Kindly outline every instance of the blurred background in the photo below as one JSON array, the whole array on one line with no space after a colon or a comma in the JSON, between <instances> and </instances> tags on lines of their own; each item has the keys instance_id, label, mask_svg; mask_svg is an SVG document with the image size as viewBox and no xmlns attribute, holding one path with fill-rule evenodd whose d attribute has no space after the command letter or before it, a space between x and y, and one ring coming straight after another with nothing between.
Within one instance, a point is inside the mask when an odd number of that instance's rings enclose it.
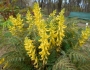
<instances>
[{"instance_id":1,"label":"blurred background","mask_svg":"<svg viewBox=\"0 0 90 70\"><path fill-rule=\"evenodd\" d=\"M0 8L3 6L4 6L8 7L10 3L11 4L13 5L11 6L17 6L21 9L28 7L32 7L34 2L38 2L41 8L42 8L42 12L47 15L51 13L53 10L57 10L57 12L60 12L61 9L64 8L66 9L65 14L67 17L68 15L71 11L80 12L90 12L90 0L4 0L0 0ZM3 1L3 5L2 5L2 1Z\"/></svg>"}]
</instances>

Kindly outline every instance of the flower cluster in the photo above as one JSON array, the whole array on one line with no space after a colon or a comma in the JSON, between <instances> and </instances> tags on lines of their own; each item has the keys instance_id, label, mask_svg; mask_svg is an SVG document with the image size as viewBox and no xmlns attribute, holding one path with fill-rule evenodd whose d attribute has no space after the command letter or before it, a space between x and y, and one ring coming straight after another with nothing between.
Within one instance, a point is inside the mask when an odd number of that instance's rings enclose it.
<instances>
[{"instance_id":1,"label":"flower cluster","mask_svg":"<svg viewBox=\"0 0 90 70\"><path fill-rule=\"evenodd\" d=\"M26 16L27 22L29 26L28 30L31 29L33 24L32 25L32 20L33 18L29 10L28 10L26 14Z\"/></svg>"},{"instance_id":2,"label":"flower cluster","mask_svg":"<svg viewBox=\"0 0 90 70\"><path fill-rule=\"evenodd\" d=\"M63 9L56 18L56 19L58 23L57 38L56 42L57 46L60 46L62 42L64 35L65 37L64 30L66 27L64 24L65 19L64 18L64 14L63 16L64 12L64 9Z\"/></svg>"},{"instance_id":3,"label":"flower cluster","mask_svg":"<svg viewBox=\"0 0 90 70\"><path fill-rule=\"evenodd\" d=\"M56 29L55 26L54 27L52 20L50 23L50 27L49 32L50 30L50 34L49 37L50 35L49 41L50 39L50 44L54 46L56 45L56 43L55 39L57 36L55 29ZM52 49L52 46L51 47Z\"/></svg>"},{"instance_id":4,"label":"flower cluster","mask_svg":"<svg viewBox=\"0 0 90 70\"><path fill-rule=\"evenodd\" d=\"M27 53L31 59L33 62L34 60L34 64L37 69L38 66L38 59L36 55L36 50L34 45L33 44L33 40L31 40L26 37L24 43L25 49L27 52Z\"/></svg>"},{"instance_id":5,"label":"flower cluster","mask_svg":"<svg viewBox=\"0 0 90 70\"><path fill-rule=\"evenodd\" d=\"M49 44L48 39L49 37L47 33L46 34L47 31L46 26L44 20L42 20L42 17L39 6L37 3L35 3L33 13L34 11L34 18L35 22L34 22L37 27L40 38L39 43L40 41L40 46L38 47L41 51L39 53L41 57L41 59L43 62L43 64L46 64L47 63L48 55L50 55L49 50L50 45Z\"/></svg>"},{"instance_id":6,"label":"flower cluster","mask_svg":"<svg viewBox=\"0 0 90 70\"><path fill-rule=\"evenodd\" d=\"M1 59L0 60L0 64L1 64L6 60L3 58Z\"/></svg>"},{"instance_id":7,"label":"flower cluster","mask_svg":"<svg viewBox=\"0 0 90 70\"><path fill-rule=\"evenodd\" d=\"M26 18L29 22L30 20L31 22L32 18L30 11L28 10L26 14Z\"/></svg>"},{"instance_id":8,"label":"flower cluster","mask_svg":"<svg viewBox=\"0 0 90 70\"><path fill-rule=\"evenodd\" d=\"M40 34L39 34L41 38L41 39L38 41L42 43L40 45L39 48L40 49L42 50L38 53L41 55L41 59L43 62L43 64L46 64L47 63L48 55L50 55L49 51L50 45L49 41L48 40L49 36L47 35L45 26L43 24L42 28L43 27L40 31Z\"/></svg>"},{"instance_id":9,"label":"flower cluster","mask_svg":"<svg viewBox=\"0 0 90 70\"><path fill-rule=\"evenodd\" d=\"M12 22L12 26L9 26L9 31L13 34L11 35L18 36L18 32L20 34L22 31L23 23L22 25L23 20L21 19L21 15L19 14L17 14L17 18L15 18L12 16L9 17L10 21Z\"/></svg>"},{"instance_id":10,"label":"flower cluster","mask_svg":"<svg viewBox=\"0 0 90 70\"><path fill-rule=\"evenodd\" d=\"M90 35L90 28L86 27L86 29L82 31L81 38L80 36L79 42L79 46L82 46L89 37Z\"/></svg>"},{"instance_id":11,"label":"flower cluster","mask_svg":"<svg viewBox=\"0 0 90 70\"><path fill-rule=\"evenodd\" d=\"M48 37L46 33L42 33L44 34L40 36L43 38L40 39L41 45L40 43L39 49L40 49L42 50L38 53L41 55L41 59L43 62L43 64L46 64L47 62L48 56L50 55L49 50L50 45L47 39L48 39Z\"/></svg>"},{"instance_id":12,"label":"flower cluster","mask_svg":"<svg viewBox=\"0 0 90 70\"><path fill-rule=\"evenodd\" d=\"M39 59L38 55L40 55L40 60L44 61L43 62L43 66L44 65L47 63L48 57L50 54L50 49L52 49L52 46L60 46L64 36L64 30L66 27L64 24L64 15L63 17L64 10L61 11L58 16L55 16L56 12L57 11L52 11L54 12L50 14L48 19L49 23L51 24L48 25L46 21L44 20L46 19L42 19L42 16L38 3L36 3L34 4L33 15L31 15L29 10L27 11L26 18L26 22L27 22L26 24L30 26L28 27L27 28L28 35L29 37L31 32L32 33L34 33L35 37L34 39L34 37L32 38L30 37L30 39L26 36L25 35L24 45L25 49L27 52L27 53L31 59L33 62L34 60L34 65L37 69L38 65ZM11 26L9 26L9 29L12 34L12 35L17 36L21 33L24 29L23 26L25 24L21 23L24 21L21 19L21 15L19 13L16 18L15 18L11 16L10 17L10 21L14 24ZM32 43L36 41L36 37L39 36L39 39L37 40L40 44L37 46L34 44ZM36 51L36 50L38 50L37 54ZM49 21L49 19L50 19L52 20ZM21 29L23 28L23 30ZM38 32L35 32L36 31Z\"/></svg>"},{"instance_id":13,"label":"flower cluster","mask_svg":"<svg viewBox=\"0 0 90 70\"><path fill-rule=\"evenodd\" d=\"M54 17L56 13L56 10L55 10L51 13L50 13L49 17Z\"/></svg>"},{"instance_id":14,"label":"flower cluster","mask_svg":"<svg viewBox=\"0 0 90 70\"><path fill-rule=\"evenodd\" d=\"M56 19L54 18L56 18L55 13L56 15L56 10L54 10L49 16L49 18L53 19L51 20L49 25L49 29L48 29L50 33L49 35L50 37L49 38L51 47L52 49L52 44L54 47L56 43L55 38L57 37L56 30L56 24L55 23Z\"/></svg>"},{"instance_id":15,"label":"flower cluster","mask_svg":"<svg viewBox=\"0 0 90 70\"><path fill-rule=\"evenodd\" d=\"M42 18L41 20L42 16L38 3L36 3L35 2L33 11L34 15L34 20L35 24L38 28L40 31L39 27L40 29L40 25L42 22Z\"/></svg>"}]
</instances>

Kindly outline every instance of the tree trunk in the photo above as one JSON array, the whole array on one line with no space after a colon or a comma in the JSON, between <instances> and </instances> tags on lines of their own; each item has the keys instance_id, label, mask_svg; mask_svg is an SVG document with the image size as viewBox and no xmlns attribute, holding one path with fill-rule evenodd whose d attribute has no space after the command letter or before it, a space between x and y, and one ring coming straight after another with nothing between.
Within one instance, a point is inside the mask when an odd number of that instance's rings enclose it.
<instances>
[{"instance_id":1,"label":"tree trunk","mask_svg":"<svg viewBox=\"0 0 90 70\"><path fill-rule=\"evenodd\" d=\"M62 11L61 10L62 4L62 0L59 0L58 5L58 12Z\"/></svg>"}]
</instances>

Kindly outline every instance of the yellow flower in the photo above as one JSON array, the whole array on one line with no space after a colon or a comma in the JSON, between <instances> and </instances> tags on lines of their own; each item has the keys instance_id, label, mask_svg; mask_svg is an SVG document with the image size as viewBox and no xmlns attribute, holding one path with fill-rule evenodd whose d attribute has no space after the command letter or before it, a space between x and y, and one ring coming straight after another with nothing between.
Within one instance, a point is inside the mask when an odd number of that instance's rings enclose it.
<instances>
[{"instance_id":1,"label":"yellow flower","mask_svg":"<svg viewBox=\"0 0 90 70\"><path fill-rule=\"evenodd\" d=\"M40 4L36 3L35 2L33 11L34 13L34 17L33 15L34 19L34 22L38 29L39 31L40 29L38 28L42 27L40 26L42 23L42 16L41 11L39 7L39 5Z\"/></svg>"},{"instance_id":2,"label":"yellow flower","mask_svg":"<svg viewBox=\"0 0 90 70\"><path fill-rule=\"evenodd\" d=\"M37 2L36 4L35 2L33 11L35 16L34 17L38 19L40 19L42 16L40 10L39 4ZM38 16L38 17L37 18L37 16Z\"/></svg>"},{"instance_id":3,"label":"yellow flower","mask_svg":"<svg viewBox=\"0 0 90 70\"><path fill-rule=\"evenodd\" d=\"M27 52L27 53L31 59L33 61L34 61L35 68L36 67L38 67L38 59L36 55L36 50L34 44L33 46L33 41L29 39L26 37L24 43L25 49Z\"/></svg>"},{"instance_id":4,"label":"yellow flower","mask_svg":"<svg viewBox=\"0 0 90 70\"><path fill-rule=\"evenodd\" d=\"M43 62L43 64L46 64L47 62L48 56L50 55L49 51L50 43L49 45L47 38L46 40L44 39L41 43L39 47L39 49L40 49L42 50L38 53L41 55L41 59Z\"/></svg>"},{"instance_id":5,"label":"yellow flower","mask_svg":"<svg viewBox=\"0 0 90 70\"><path fill-rule=\"evenodd\" d=\"M43 30L43 31L40 35L41 39L39 40L41 43L39 47L39 49L40 49L42 50L38 53L41 55L41 59L43 62L43 64L46 64L47 63L48 55L50 55L49 51L50 45L50 43L48 41L49 36L47 34L45 30Z\"/></svg>"},{"instance_id":6,"label":"yellow flower","mask_svg":"<svg viewBox=\"0 0 90 70\"><path fill-rule=\"evenodd\" d=\"M49 50L50 45L49 44L48 39L49 37L46 32L47 31L45 22L46 21L42 20L42 15L40 11L39 5L36 3L35 3L33 11L34 13L34 22L37 27L39 35L41 38L39 41L41 42L40 46L38 48L42 50L39 52L39 53L41 57L41 59L43 62L43 64L46 64L47 63L48 55L50 55Z\"/></svg>"},{"instance_id":7,"label":"yellow flower","mask_svg":"<svg viewBox=\"0 0 90 70\"><path fill-rule=\"evenodd\" d=\"M89 37L90 35L90 28L86 27L86 29L82 31L81 38L80 36L79 42L79 46L82 46L86 41Z\"/></svg>"},{"instance_id":8,"label":"yellow flower","mask_svg":"<svg viewBox=\"0 0 90 70\"><path fill-rule=\"evenodd\" d=\"M50 17L54 17L56 13L56 10L55 10L48 16Z\"/></svg>"},{"instance_id":9,"label":"yellow flower","mask_svg":"<svg viewBox=\"0 0 90 70\"><path fill-rule=\"evenodd\" d=\"M15 18L12 16L9 17L10 21L12 22L12 26L9 26L9 31L13 34L11 35L17 36L22 32L23 24L22 22L24 21L21 19L21 15L19 14L18 13L16 18Z\"/></svg>"},{"instance_id":10,"label":"yellow flower","mask_svg":"<svg viewBox=\"0 0 90 70\"><path fill-rule=\"evenodd\" d=\"M29 10L28 10L26 14L26 19L29 21L33 20L32 19L32 17Z\"/></svg>"},{"instance_id":11,"label":"yellow flower","mask_svg":"<svg viewBox=\"0 0 90 70\"><path fill-rule=\"evenodd\" d=\"M0 60L0 64L1 64L6 60L3 58L1 59Z\"/></svg>"},{"instance_id":12,"label":"yellow flower","mask_svg":"<svg viewBox=\"0 0 90 70\"><path fill-rule=\"evenodd\" d=\"M57 38L56 29L52 21L50 23L50 28L49 29L50 33L49 37L50 35L50 44L53 46L55 46L56 42L55 41L56 36Z\"/></svg>"},{"instance_id":13,"label":"yellow flower","mask_svg":"<svg viewBox=\"0 0 90 70\"><path fill-rule=\"evenodd\" d=\"M64 31L65 33L64 29L67 27L64 25L65 18L64 20L64 14L63 16L64 12L64 9L62 10L61 11L57 17L56 18L56 19L58 23L57 36L56 41L56 45L59 46L60 46L62 42L64 35L65 37ZM60 48L61 47L59 47L59 48Z\"/></svg>"}]
</instances>

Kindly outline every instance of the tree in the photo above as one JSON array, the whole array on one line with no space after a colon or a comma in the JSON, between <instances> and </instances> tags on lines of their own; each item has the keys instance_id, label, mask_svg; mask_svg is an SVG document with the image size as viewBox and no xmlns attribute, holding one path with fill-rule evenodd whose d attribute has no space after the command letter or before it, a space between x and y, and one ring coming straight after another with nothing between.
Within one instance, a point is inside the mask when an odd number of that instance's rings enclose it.
<instances>
[{"instance_id":1,"label":"tree","mask_svg":"<svg viewBox=\"0 0 90 70\"><path fill-rule=\"evenodd\" d=\"M62 0L58 0L58 13L61 9L62 5Z\"/></svg>"}]
</instances>

